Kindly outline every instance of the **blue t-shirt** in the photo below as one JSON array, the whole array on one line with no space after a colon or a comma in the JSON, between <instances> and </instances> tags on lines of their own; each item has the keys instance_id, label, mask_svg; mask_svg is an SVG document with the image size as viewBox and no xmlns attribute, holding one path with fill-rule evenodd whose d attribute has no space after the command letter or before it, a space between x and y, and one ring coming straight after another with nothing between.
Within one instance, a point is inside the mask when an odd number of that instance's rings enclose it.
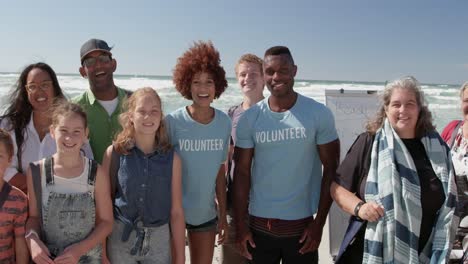
<instances>
[{"instance_id":1,"label":"blue t-shirt","mask_svg":"<svg viewBox=\"0 0 468 264\"><path fill-rule=\"evenodd\" d=\"M176 151L181 156L182 166L183 204L186 222L192 225L199 225L216 218L215 197L216 178L221 165L226 161L227 157L231 127L231 123L229 118L226 114L219 110L215 109L215 118L208 124L201 124L191 118L185 106L166 116L166 120L169 130L171 141Z\"/></svg>"},{"instance_id":2,"label":"blue t-shirt","mask_svg":"<svg viewBox=\"0 0 468 264\"><path fill-rule=\"evenodd\" d=\"M267 98L247 110L241 117L238 122L236 134L236 146L242 148L254 148L254 155L251 180L250 202L249 209L250 214L259 217L289 220L296 220L311 216L316 212L319 202L322 173L322 166L319 156L317 145L325 144L338 139L333 115L328 108L312 99L298 94L297 100L292 108L284 112L274 112L270 110Z\"/></svg>"}]
</instances>

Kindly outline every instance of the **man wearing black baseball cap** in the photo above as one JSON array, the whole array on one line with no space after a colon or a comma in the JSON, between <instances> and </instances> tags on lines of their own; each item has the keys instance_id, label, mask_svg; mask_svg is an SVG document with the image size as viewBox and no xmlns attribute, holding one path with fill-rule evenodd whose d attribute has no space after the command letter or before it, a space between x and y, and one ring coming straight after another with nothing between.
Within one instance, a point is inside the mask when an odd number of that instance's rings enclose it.
<instances>
[{"instance_id":1,"label":"man wearing black baseball cap","mask_svg":"<svg viewBox=\"0 0 468 264\"><path fill-rule=\"evenodd\" d=\"M127 97L128 92L118 87L114 83L113 74L116 70L117 64L116 60L112 58L111 48L104 40L96 39L90 39L81 46L80 53L81 66L79 69L80 74L89 81L90 89L85 92L81 95L71 100L82 106L88 117L89 137L95 160L102 164L103 154L108 146L112 144L112 140L115 134L122 130L118 120L119 113L121 113L123 100Z\"/></svg>"}]
</instances>

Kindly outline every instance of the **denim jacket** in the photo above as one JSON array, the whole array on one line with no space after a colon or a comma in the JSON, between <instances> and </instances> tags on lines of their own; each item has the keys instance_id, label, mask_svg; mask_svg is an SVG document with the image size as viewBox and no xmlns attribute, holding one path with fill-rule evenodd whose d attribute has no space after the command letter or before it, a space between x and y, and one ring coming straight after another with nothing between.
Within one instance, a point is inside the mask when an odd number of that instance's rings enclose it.
<instances>
[{"instance_id":1,"label":"denim jacket","mask_svg":"<svg viewBox=\"0 0 468 264\"><path fill-rule=\"evenodd\" d=\"M169 222L171 206L171 190L173 159L173 149L164 153L156 151L150 154L146 155L137 147L133 147L128 155L120 155L120 167L118 172L118 176L116 196L114 207L114 215L119 219L131 222L141 221L145 227L155 227L163 225Z\"/></svg>"}]
</instances>

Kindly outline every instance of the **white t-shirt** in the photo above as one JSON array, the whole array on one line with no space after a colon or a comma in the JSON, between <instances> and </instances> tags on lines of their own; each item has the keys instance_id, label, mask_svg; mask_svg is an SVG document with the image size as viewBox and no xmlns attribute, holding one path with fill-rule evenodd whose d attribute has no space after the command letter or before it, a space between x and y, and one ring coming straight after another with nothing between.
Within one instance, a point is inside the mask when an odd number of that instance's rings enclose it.
<instances>
[{"instance_id":1,"label":"white t-shirt","mask_svg":"<svg viewBox=\"0 0 468 264\"><path fill-rule=\"evenodd\" d=\"M53 184L46 186L46 178L45 174L41 170L41 175L42 197L43 213L47 206L50 193L51 192L66 194L85 193L89 191L93 193L94 186L88 184L89 163L87 158L83 156L84 167L82 172L79 176L71 178L65 178L60 176L54 175Z\"/></svg>"},{"instance_id":2,"label":"white t-shirt","mask_svg":"<svg viewBox=\"0 0 468 264\"><path fill-rule=\"evenodd\" d=\"M118 104L118 97L117 97L112 100L108 101L98 100L98 101L103 107L105 109L109 116L113 115L112 114L115 110Z\"/></svg>"}]
</instances>

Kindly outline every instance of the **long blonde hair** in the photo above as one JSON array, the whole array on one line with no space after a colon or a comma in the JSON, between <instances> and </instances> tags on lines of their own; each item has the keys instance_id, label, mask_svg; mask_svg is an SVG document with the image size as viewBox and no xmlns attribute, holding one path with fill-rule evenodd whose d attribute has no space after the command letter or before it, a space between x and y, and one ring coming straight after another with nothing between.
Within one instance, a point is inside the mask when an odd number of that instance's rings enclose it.
<instances>
[{"instance_id":1,"label":"long blonde hair","mask_svg":"<svg viewBox=\"0 0 468 264\"><path fill-rule=\"evenodd\" d=\"M150 87L144 87L137 90L124 102L123 106L124 112L120 114L119 121L122 127L122 131L118 133L113 144L116 151L121 154L128 154L130 149L134 147L135 141L135 131L133 123L130 119L130 116L135 112L138 99L148 96L152 96L155 97L161 107L161 119L159 127L155 135L155 148L159 151L165 152L171 149L172 147L170 143L164 119L164 115L162 109L162 103L160 97L154 89Z\"/></svg>"}]
</instances>

